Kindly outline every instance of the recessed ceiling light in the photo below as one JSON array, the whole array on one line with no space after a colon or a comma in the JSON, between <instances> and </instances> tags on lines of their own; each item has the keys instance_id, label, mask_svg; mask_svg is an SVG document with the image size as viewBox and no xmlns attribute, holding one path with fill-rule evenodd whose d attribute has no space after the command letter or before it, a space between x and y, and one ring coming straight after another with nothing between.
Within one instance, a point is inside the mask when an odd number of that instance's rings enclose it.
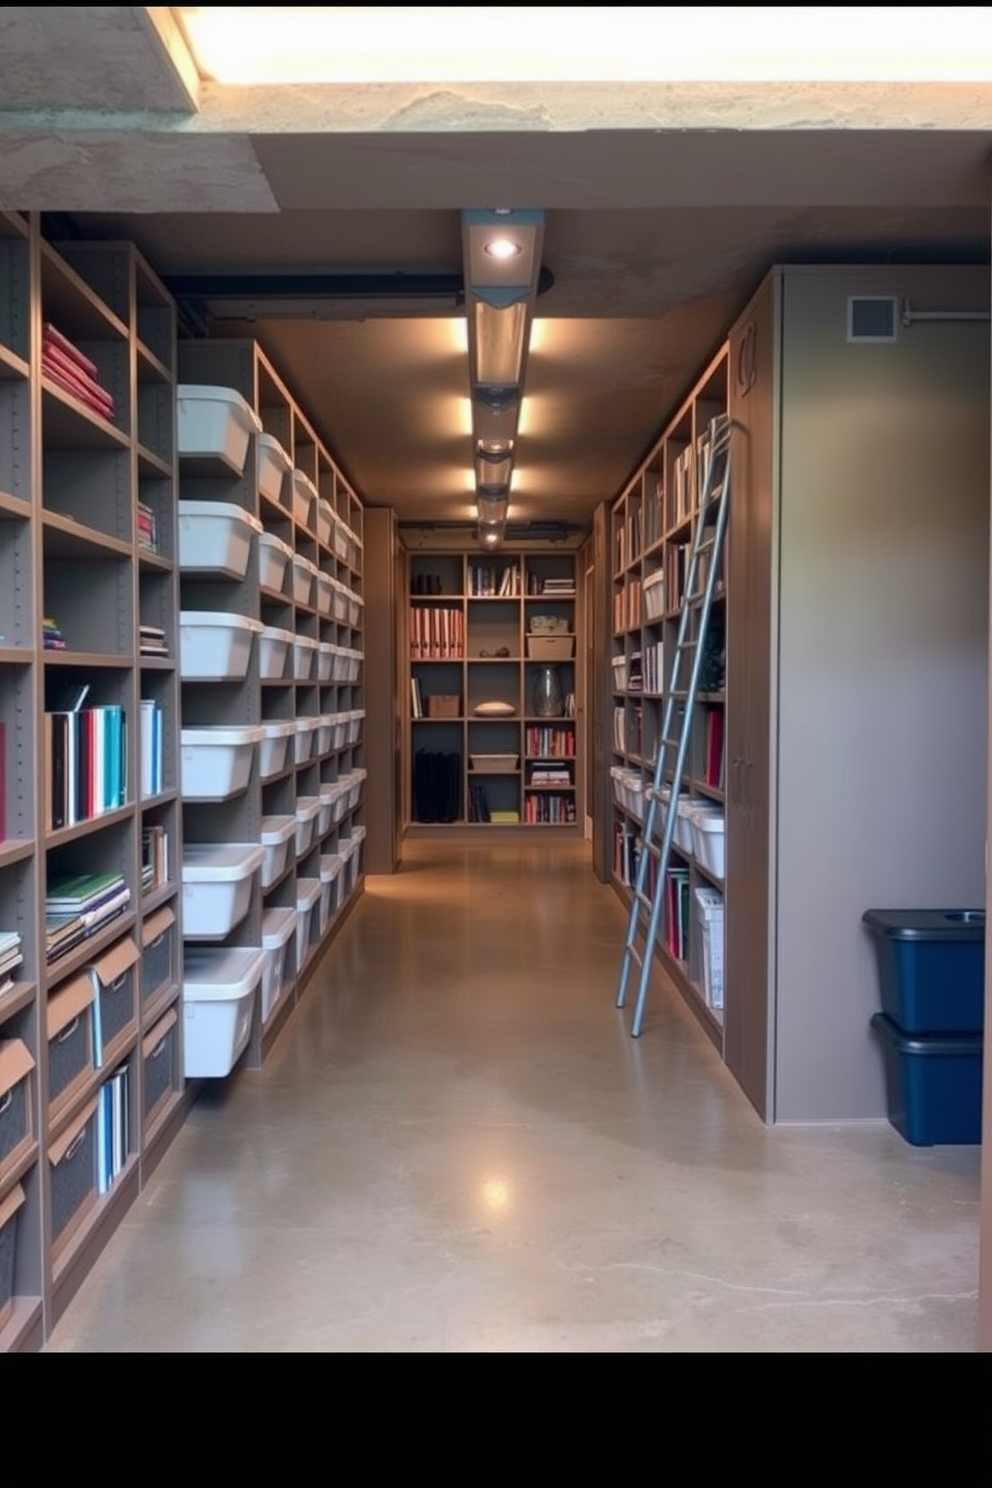
<instances>
[{"instance_id":1,"label":"recessed ceiling light","mask_svg":"<svg viewBox=\"0 0 992 1488\"><path fill-rule=\"evenodd\" d=\"M485 244L483 249L487 256L504 261L520 256L523 250L521 244L507 238L496 238Z\"/></svg>"}]
</instances>

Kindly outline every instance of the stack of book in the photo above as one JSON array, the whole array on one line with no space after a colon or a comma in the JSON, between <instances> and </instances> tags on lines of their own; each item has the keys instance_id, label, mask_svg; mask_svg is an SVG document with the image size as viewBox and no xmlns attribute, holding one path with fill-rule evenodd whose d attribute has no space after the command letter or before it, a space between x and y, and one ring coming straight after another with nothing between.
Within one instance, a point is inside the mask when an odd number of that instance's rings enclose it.
<instances>
[{"instance_id":1,"label":"stack of book","mask_svg":"<svg viewBox=\"0 0 992 1488\"><path fill-rule=\"evenodd\" d=\"M43 620L43 650L65 650L65 641L59 625L53 617L45 616Z\"/></svg>"},{"instance_id":2,"label":"stack of book","mask_svg":"<svg viewBox=\"0 0 992 1488\"><path fill-rule=\"evenodd\" d=\"M102 1195L108 1192L126 1164L129 1146L129 1073L126 1064L116 1071L100 1089L97 1111L97 1192Z\"/></svg>"},{"instance_id":3,"label":"stack of book","mask_svg":"<svg viewBox=\"0 0 992 1488\"><path fill-rule=\"evenodd\" d=\"M130 892L121 873L103 873L59 877L50 881L46 901L46 962L51 964L70 952L76 946L102 929L107 923L125 912L130 901Z\"/></svg>"},{"instance_id":4,"label":"stack of book","mask_svg":"<svg viewBox=\"0 0 992 1488\"><path fill-rule=\"evenodd\" d=\"M169 867L168 836L166 828L160 824L143 828L142 839L142 893L147 894L169 882Z\"/></svg>"},{"instance_id":5,"label":"stack of book","mask_svg":"<svg viewBox=\"0 0 992 1488\"><path fill-rule=\"evenodd\" d=\"M575 587L574 578L569 577L561 578L545 578L541 584L540 594L551 598L556 597L562 598L575 596Z\"/></svg>"},{"instance_id":6,"label":"stack of book","mask_svg":"<svg viewBox=\"0 0 992 1488\"><path fill-rule=\"evenodd\" d=\"M137 505L137 538L139 548L152 553L158 554L157 524L155 513L152 508L139 501Z\"/></svg>"},{"instance_id":7,"label":"stack of book","mask_svg":"<svg viewBox=\"0 0 992 1488\"><path fill-rule=\"evenodd\" d=\"M12 988L15 980L13 973L23 962L21 935L16 931L2 931L0 935L0 997Z\"/></svg>"},{"instance_id":8,"label":"stack of book","mask_svg":"<svg viewBox=\"0 0 992 1488\"><path fill-rule=\"evenodd\" d=\"M163 709L152 700L143 699L140 704L140 791L143 800L163 792Z\"/></svg>"},{"instance_id":9,"label":"stack of book","mask_svg":"<svg viewBox=\"0 0 992 1488\"><path fill-rule=\"evenodd\" d=\"M139 628L139 650L141 655L167 657L169 653L164 628L141 624Z\"/></svg>"},{"instance_id":10,"label":"stack of book","mask_svg":"<svg viewBox=\"0 0 992 1488\"><path fill-rule=\"evenodd\" d=\"M126 721L123 708L118 704L85 709L80 707L44 714L44 737L46 781L50 806L48 824L50 831L71 826L125 805L127 800L127 772Z\"/></svg>"},{"instance_id":11,"label":"stack of book","mask_svg":"<svg viewBox=\"0 0 992 1488\"><path fill-rule=\"evenodd\" d=\"M570 769L566 766L557 766L546 764L540 764L533 767L530 780L530 786L571 786Z\"/></svg>"},{"instance_id":12,"label":"stack of book","mask_svg":"<svg viewBox=\"0 0 992 1488\"><path fill-rule=\"evenodd\" d=\"M44 375L75 397L93 412L108 420L112 420L114 415L114 402L111 394L100 384L98 366L53 325L46 323L43 330L42 345L42 368Z\"/></svg>"}]
</instances>

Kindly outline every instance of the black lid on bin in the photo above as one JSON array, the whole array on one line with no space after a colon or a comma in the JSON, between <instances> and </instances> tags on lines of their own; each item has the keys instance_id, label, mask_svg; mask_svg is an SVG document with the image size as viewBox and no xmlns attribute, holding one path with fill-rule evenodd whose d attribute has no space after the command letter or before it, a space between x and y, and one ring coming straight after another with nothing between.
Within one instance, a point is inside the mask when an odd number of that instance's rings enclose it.
<instances>
[{"instance_id":1,"label":"black lid on bin","mask_svg":"<svg viewBox=\"0 0 992 1488\"><path fill-rule=\"evenodd\" d=\"M862 919L864 924L877 933L892 939L915 941L985 940L985 911L980 909L932 909L916 910L894 909L872 909L864 912Z\"/></svg>"},{"instance_id":2,"label":"black lid on bin","mask_svg":"<svg viewBox=\"0 0 992 1488\"><path fill-rule=\"evenodd\" d=\"M881 1041L900 1054L910 1054L920 1056L973 1056L983 1053L983 1033L966 1034L910 1035L902 1029L885 1013L875 1012L870 1019L870 1026Z\"/></svg>"}]
</instances>

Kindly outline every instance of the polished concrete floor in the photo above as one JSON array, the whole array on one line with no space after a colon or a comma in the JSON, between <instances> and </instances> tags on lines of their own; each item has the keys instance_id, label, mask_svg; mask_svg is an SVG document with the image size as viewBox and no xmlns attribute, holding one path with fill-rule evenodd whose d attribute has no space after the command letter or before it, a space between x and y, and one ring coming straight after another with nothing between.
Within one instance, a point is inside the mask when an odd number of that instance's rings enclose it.
<instances>
[{"instance_id":1,"label":"polished concrete floor","mask_svg":"<svg viewBox=\"0 0 992 1488\"><path fill-rule=\"evenodd\" d=\"M612 1000L625 919L616 897L592 877L584 844L506 842L491 846L415 842L395 878L372 878L263 1071L236 1078L205 1094L51 1338L50 1351L971 1351L975 1339L978 1226L978 1149L912 1149L885 1123L853 1127L765 1129L680 1001L659 983L643 1038L632 1042Z\"/></svg>"}]
</instances>

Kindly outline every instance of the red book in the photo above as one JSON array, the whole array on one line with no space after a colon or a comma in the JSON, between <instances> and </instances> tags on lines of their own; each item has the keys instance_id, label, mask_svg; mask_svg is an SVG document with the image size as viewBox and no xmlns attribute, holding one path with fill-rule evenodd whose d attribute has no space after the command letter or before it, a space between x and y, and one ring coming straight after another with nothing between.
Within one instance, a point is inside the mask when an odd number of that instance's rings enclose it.
<instances>
[{"instance_id":1,"label":"red book","mask_svg":"<svg viewBox=\"0 0 992 1488\"><path fill-rule=\"evenodd\" d=\"M113 398L100 384L73 364L55 347L47 347L43 349L42 362L43 367L51 375L58 374L65 377L73 386L79 388L81 396L85 396L106 406L109 412L113 410Z\"/></svg>"},{"instance_id":2,"label":"red book","mask_svg":"<svg viewBox=\"0 0 992 1488\"><path fill-rule=\"evenodd\" d=\"M112 410L105 402L98 399L87 389L82 386L67 374L59 369L43 364L43 371L50 380L99 416L109 421Z\"/></svg>"},{"instance_id":3,"label":"red book","mask_svg":"<svg viewBox=\"0 0 992 1488\"><path fill-rule=\"evenodd\" d=\"M50 344L60 350L69 360L77 365L92 378L99 379L99 367L88 357L67 337L52 324L45 322L43 329L43 346Z\"/></svg>"}]
</instances>

